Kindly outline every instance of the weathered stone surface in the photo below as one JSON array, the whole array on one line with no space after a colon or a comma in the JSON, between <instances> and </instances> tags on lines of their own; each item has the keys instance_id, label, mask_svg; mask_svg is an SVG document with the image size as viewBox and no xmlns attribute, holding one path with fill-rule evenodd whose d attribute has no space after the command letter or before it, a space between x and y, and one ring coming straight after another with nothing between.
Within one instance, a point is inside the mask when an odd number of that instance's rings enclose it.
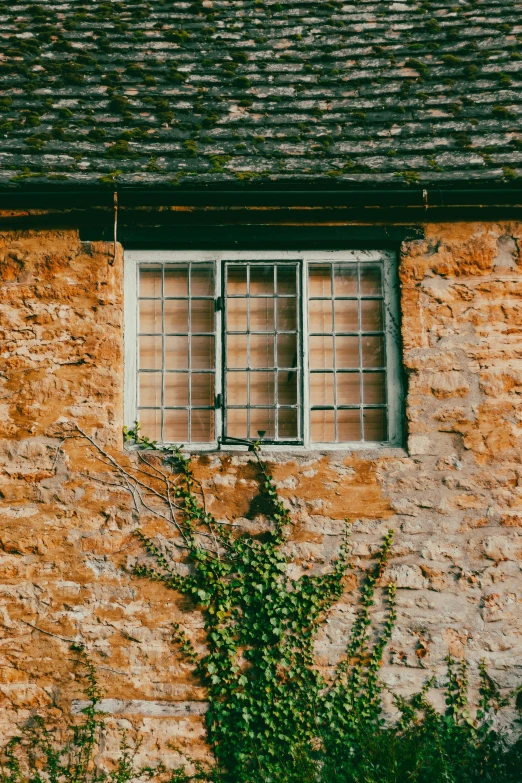
<instances>
[{"instance_id":1,"label":"weathered stone surface","mask_svg":"<svg viewBox=\"0 0 522 783\"><path fill-rule=\"evenodd\" d=\"M160 750L165 763L178 764L184 752L199 756L205 753L203 723L206 693L171 645L172 622L181 622L199 649L203 649L202 621L173 592L129 574L141 550L132 534L137 522L126 491L107 485L111 475L82 440L63 440L64 422L74 421L121 460L130 459L122 450L122 256L113 263L112 245L80 243L74 231L0 235L0 573L0 733L8 733L35 709L55 705L70 709L81 688L68 640L83 640L97 664L112 726L144 733L140 761L152 760ZM297 522L287 549L294 559L292 575L328 568L340 545L346 516L350 520L354 563L365 568L388 527L395 528L394 559L387 574L398 586L398 622L383 669L385 680L409 693L421 686L429 671L442 677L445 654L466 655L473 663L485 656L493 676L506 688L518 684L522 637L522 356L520 346L522 303L521 225L513 223L428 225L425 240L404 245L400 264L404 362L408 377L406 408L408 427L407 450L360 453L265 454ZM252 531L259 529L255 500L258 474L248 453L220 454L196 457L196 471L205 489L209 508L218 519L234 519ZM357 606L356 578L352 572L342 602L334 608L317 640L318 659L327 672L342 656ZM167 548L170 532L166 525L145 519L149 530ZM108 739L108 753L117 752Z\"/></svg>"},{"instance_id":2,"label":"weathered stone surface","mask_svg":"<svg viewBox=\"0 0 522 783\"><path fill-rule=\"evenodd\" d=\"M102 699L98 705L97 712L113 715L134 715L160 717L176 717L190 715L202 715L207 711L208 705L204 702L184 702L180 701L164 702L137 700L107 699ZM73 714L81 714L82 710L89 706L89 701L73 700L71 710Z\"/></svg>"}]
</instances>

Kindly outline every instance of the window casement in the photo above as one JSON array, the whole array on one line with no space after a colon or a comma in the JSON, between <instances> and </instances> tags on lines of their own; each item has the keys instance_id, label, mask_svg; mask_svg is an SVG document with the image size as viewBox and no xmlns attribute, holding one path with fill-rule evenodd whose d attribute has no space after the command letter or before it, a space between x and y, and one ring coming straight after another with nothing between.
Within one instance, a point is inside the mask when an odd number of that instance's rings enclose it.
<instances>
[{"instance_id":1,"label":"window casement","mask_svg":"<svg viewBox=\"0 0 522 783\"><path fill-rule=\"evenodd\" d=\"M275 448L353 448L400 445L401 421L400 345L398 322L398 287L395 256L391 251L128 251L125 255L125 418L128 427L139 421L144 435L161 443L179 443L194 449L212 449L222 444L233 448L255 440Z\"/></svg>"}]
</instances>

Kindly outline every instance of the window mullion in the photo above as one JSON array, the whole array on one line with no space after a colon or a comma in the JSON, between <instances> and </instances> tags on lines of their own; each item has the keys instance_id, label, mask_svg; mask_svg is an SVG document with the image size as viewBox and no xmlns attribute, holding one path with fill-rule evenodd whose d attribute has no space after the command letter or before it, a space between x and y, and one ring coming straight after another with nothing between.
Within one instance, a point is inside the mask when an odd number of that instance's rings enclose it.
<instances>
[{"instance_id":1,"label":"window mullion","mask_svg":"<svg viewBox=\"0 0 522 783\"><path fill-rule=\"evenodd\" d=\"M274 387L273 393L274 395L274 405L275 427L274 431L276 440L279 440L279 408L278 410L279 400L278 388L279 382L279 355L277 343L279 308L277 274L278 266L274 263L273 274L274 296L273 304L274 312L273 345L274 367L273 371ZM268 297L267 299L267 311L268 309Z\"/></svg>"},{"instance_id":2,"label":"window mullion","mask_svg":"<svg viewBox=\"0 0 522 783\"><path fill-rule=\"evenodd\" d=\"M365 440L364 419L364 386L363 382L364 378L363 369L363 351L362 342L363 338L362 325L361 271L361 266L358 262L357 279L357 306L358 328L359 369L358 373L359 379L359 406L360 436L361 440Z\"/></svg>"},{"instance_id":3,"label":"window mullion","mask_svg":"<svg viewBox=\"0 0 522 783\"><path fill-rule=\"evenodd\" d=\"M337 396L337 343L336 336L335 297L336 293L335 282L335 267L333 263L330 266L331 303L332 313L332 340L333 354L332 358L333 370L333 393L334 415L334 438L335 442L338 442L338 419Z\"/></svg>"},{"instance_id":4,"label":"window mullion","mask_svg":"<svg viewBox=\"0 0 522 783\"><path fill-rule=\"evenodd\" d=\"M222 265L219 261L214 263L214 307L215 319L214 328L215 332L214 349L214 436L216 441L223 437L223 427L225 406L224 391L225 355L226 347L224 343L225 339L225 300L224 277L222 273Z\"/></svg>"},{"instance_id":5,"label":"window mullion","mask_svg":"<svg viewBox=\"0 0 522 783\"><path fill-rule=\"evenodd\" d=\"M250 274L251 264L246 264L246 276L247 312L247 378L247 439L250 433L251 413L251 297Z\"/></svg>"},{"instance_id":6,"label":"window mullion","mask_svg":"<svg viewBox=\"0 0 522 783\"><path fill-rule=\"evenodd\" d=\"M192 375L192 297L191 293L192 289L192 263L189 262L188 267L188 286L187 290L188 300L188 375L188 390L187 388L188 398L187 424L188 428L188 443L192 442L192 391L191 387Z\"/></svg>"},{"instance_id":7,"label":"window mullion","mask_svg":"<svg viewBox=\"0 0 522 783\"><path fill-rule=\"evenodd\" d=\"M298 293L300 300L300 313L302 328L301 343L302 361L302 365L300 377L300 388L301 410L300 414L302 431L303 443L306 448L310 448L310 419L311 415L310 396L309 340L309 326L308 311L309 307L308 264L306 260L300 266L300 284Z\"/></svg>"}]
</instances>

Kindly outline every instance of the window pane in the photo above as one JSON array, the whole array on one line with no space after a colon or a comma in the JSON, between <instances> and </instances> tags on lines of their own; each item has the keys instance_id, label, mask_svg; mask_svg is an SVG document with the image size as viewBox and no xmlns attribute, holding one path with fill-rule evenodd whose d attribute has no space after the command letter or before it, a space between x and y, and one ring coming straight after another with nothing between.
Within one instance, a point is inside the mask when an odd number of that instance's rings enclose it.
<instances>
[{"instance_id":1,"label":"window pane","mask_svg":"<svg viewBox=\"0 0 522 783\"><path fill-rule=\"evenodd\" d=\"M387 423L386 410L382 408L377 408L375 409L365 409L363 418L364 420L364 439L367 441L383 441L387 439Z\"/></svg>"},{"instance_id":2,"label":"window pane","mask_svg":"<svg viewBox=\"0 0 522 783\"><path fill-rule=\"evenodd\" d=\"M358 300L335 300L335 328L336 332L359 332L358 311Z\"/></svg>"},{"instance_id":3,"label":"window pane","mask_svg":"<svg viewBox=\"0 0 522 783\"><path fill-rule=\"evenodd\" d=\"M377 367L382 367L384 364L384 342L382 336L364 336L362 339L362 348L363 366L368 368Z\"/></svg>"},{"instance_id":4,"label":"window pane","mask_svg":"<svg viewBox=\"0 0 522 783\"><path fill-rule=\"evenodd\" d=\"M165 340L165 368L171 370L188 369L188 337L184 336L169 336L164 338Z\"/></svg>"},{"instance_id":5,"label":"window pane","mask_svg":"<svg viewBox=\"0 0 522 783\"><path fill-rule=\"evenodd\" d=\"M188 441L188 410L168 410L167 408L164 412L164 428L163 437L165 441L172 442L182 442L184 443Z\"/></svg>"},{"instance_id":6,"label":"window pane","mask_svg":"<svg viewBox=\"0 0 522 783\"><path fill-rule=\"evenodd\" d=\"M335 411L331 410L311 410L311 438L313 442L318 443L322 442L327 443L335 442Z\"/></svg>"},{"instance_id":7,"label":"window pane","mask_svg":"<svg viewBox=\"0 0 522 783\"><path fill-rule=\"evenodd\" d=\"M140 406L161 407L162 403L162 373L142 373L140 375L139 402Z\"/></svg>"},{"instance_id":8,"label":"window pane","mask_svg":"<svg viewBox=\"0 0 522 783\"><path fill-rule=\"evenodd\" d=\"M357 296L358 290L357 282L358 274L357 264L356 266L355 264L350 266L346 265L335 267L334 278L335 276L335 296Z\"/></svg>"},{"instance_id":9,"label":"window pane","mask_svg":"<svg viewBox=\"0 0 522 783\"><path fill-rule=\"evenodd\" d=\"M297 299L292 298L277 299L277 329L280 331L292 331L297 329Z\"/></svg>"},{"instance_id":10,"label":"window pane","mask_svg":"<svg viewBox=\"0 0 522 783\"><path fill-rule=\"evenodd\" d=\"M214 406L214 373L193 373L191 376L191 401L193 406Z\"/></svg>"},{"instance_id":11,"label":"window pane","mask_svg":"<svg viewBox=\"0 0 522 783\"><path fill-rule=\"evenodd\" d=\"M191 300L191 332L214 332L214 301L210 299L206 300Z\"/></svg>"},{"instance_id":12,"label":"window pane","mask_svg":"<svg viewBox=\"0 0 522 783\"><path fill-rule=\"evenodd\" d=\"M310 417L313 442L343 442L367 440L362 423L363 405L382 405L381 413L371 413L371 432L374 440L386 439L386 427L381 418L387 416L386 375L385 369L386 353L384 330L384 299L382 289L382 263L376 263L353 262L310 265L309 290L309 368L310 401L312 409ZM377 372L362 372L363 368Z\"/></svg>"},{"instance_id":13,"label":"window pane","mask_svg":"<svg viewBox=\"0 0 522 783\"><path fill-rule=\"evenodd\" d=\"M386 404L386 378L385 373L373 372L375 373L363 373L363 400L365 404Z\"/></svg>"},{"instance_id":14,"label":"window pane","mask_svg":"<svg viewBox=\"0 0 522 783\"><path fill-rule=\"evenodd\" d=\"M139 338L140 354L139 364L141 369L162 369L162 337L155 337L143 336Z\"/></svg>"},{"instance_id":15,"label":"window pane","mask_svg":"<svg viewBox=\"0 0 522 783\"><path fill-rule=\"evenodd\" d=\"M191 262L184 264L174 264L140 269L140 294L158 298L140 298L140 330L152 330L139 336L140 350L139 394L141 411L155 438L171 442L188 443L190 438L193 442L207 442L214 437L214 415L215 393L214 389L215 343L214 266L209 264L197 266ZM194 406L209 408L192 417ZM158 409L152 414L145 411L153 407ZM142 372L150 369L158 372Z\"/></svg>"},{"instance_id":16,"label":"window pane","mask_svg":"<svg viewBox=\"0 0 522 783\"><path fill-rule=\"evenodd\" d=\"M336 351L336 368L358 368L360 363L359 356L359 337L337 336L335 341Z\"/></svg>"},{"instance_id":17,"label":"window pane","mask_svg":"<svg viewBox=\"0 0 522 783\"><path fill-rule=\"evenodd\" d=\"M198 265L193 265L191 273L191 296L214 296L214 272L213 267L202 267Z\"/></svg>"},{"instance_id":18,"label":"window pane","mask_svg":"<svg viewBox=\"0 0 522 783\"><path fill-rule=\"evenodd\" d=\"M334 406L334 383L335 377L333 373L312 373L310 377L310 393L312 406Z\"/></svg>"},{"instance_id":19,"label":"window pane","mask_svg":"<svg viewBox=\"0 0 522 783\"><path fill-rule=\"evenodd\" d=\"M227 268L227 295L246 295L247 291L247 269L246 265L229 265Z\"/></svg>"},{"instance_id":20,"label":"window pane","mask_svg":"<svg viewBox=\"0 0 522 783\"><path fill-rule=\"evenodd\" d=\"M194 443L207 443L212 440L214 440L214 411L205 411L191 410L190 415L190 440Z\"/></svg>"},{"instance_id":21,"label":"window pane","mask_svg":"<svg viewBox=\"0 0 522 783\"><path fill-rule=\"evenodd\" d=\"M313 369L328 369L333 368L333 338L330 336L311 336L309 340L310 366Z\"/></svg>"},{"instance_id":22,"label":"window pane","mask_svg":"<svg viewBox=\"0 0 522 783\"><path fill-rule=\"evenodd\" d=\"M188 333L188 300L165 300L164 304L165 312L165 333Z\"/></svg>"},{"instance_id":23,"label":"window pane","mask_svg":"<svg viewBox=\"0 0 522 783\"><path fill-rule=\"evenodd\" d=\"M150 409L144 409L139 411L139 421L141 425L141 434L146 437L152 440L157 441L161 440L161 409L152 410Z\"/></svg>"},{"instance_id":24,"label":"window pane","mask_svg":"<svg viewBox=\"0 0 522 783\"><path fill-rule=\"evenodd\" d=\"M337 405L357 405L361 403L360 384L360 373L337 373Z\"/></svg>"},{"instance_id":25,"label":"window pane","mask_svg":"<svg viewBox=\"0 0 522 783\"><path fill-rule=\"evenodd\" d=\"M278 402L282 405L293 405L297 404L297 372L292 372L284 371L278 373Z\"/></svg>"},{"instance_id":26,"label":"window pane","mask_svg":"<svg viewBox=\"0 0 522 783\"><path fill-rule=\"evenodd\" d=\"M278 434L280 439L294 439L298 437L298 413L297 409L287 409L281 408L278 412L278 424L279 430Z\"/></svg>"},{"instance_id":27,"label":"window pane","mask_svg":"<svg viewBox=\"0 0 522 783\"><path fill-rule=\"evenodd\" d=\"M250 334L250 367L255 368L266 368L274 366L274 339L273 335L266 335Z\"/></svg>"},{"instance_id":28,"label":"window pane","mask_svg":"<svg viewBox=\"0 0 522 783\"><path fill-rule=\"evenodd\" d=\"M254 264L250 264L250 295L274 295L274 266L272 265L262 266Z\"/></svg>"},{"instance_id":29,"label":"window pane","mask_svg":"<svg viewBox=\"0 0 522 783\"><path fill-rule=\"evenodd\" d=\"M297 294L298 264L279 262L264 264L248 262L240 265L226 264L225 274L228 280L225 313L227 355L227 369L225 377L225 399L228 406L244 406L245 417L227 406L225 436L273 440L296 438L300 412L297 407L300 401L299 374L297 370L299 343L299 326ZM296 411L286 412L281 420L286 430L281 435L278 429L279 415L277 407L282 405L296 405ZM249 297L244 297L246 285Z\"/></svg>"},{"instance_id":30,"label":"window pane","mask_svg":"<svg viewBox=\"0 0 522 783\"><path fill-rule=\"evenodd\" d=\"M333 328L332 313L332 300L311 300L309 303L309 324L310 332L317 333L331 332Z\"/></svg>"},{"instance_id":31,"label":"window pane","mask_svg":"<svg viewBox=\"0 0 522 783\"><path fill-rule=\"evenodd\" d=\"M275 372L252 372L250 375L250 405L271 405L275 404Z\"/></svg>"},{"instance_id":32,"label":"window pane","mask_svg":"<svg viewBox=\"0 0 522 783\"><path fill-rule=\"evenodd\" d=\"M139 331L142 333L151 333L162 334L162 305L161 300L152 300L142 300L139 302L140 318Z\"/></svg>"},{"instance_id":33,"label":"window pane","mask_svg":"<svg viewBox=\"0 0 522 783\"><path fill-rule=\"evenodd\" d=\"M250 408L250 429L249 438L266 438L271 439L275 438L275 425L276 409L264 409Z\"/></svg>"},{"instance_id":34,"label":"window pane","mask_svg":"<svg viewBox=\"0 0 522 783\"><path fill-rule=\"evenodd\" d=\"M346 410L337 410L338 437L338 441L342 442L355 441L361 441L360 409Z\"/></svg>"},{"instance_id":35,"label":"window pane","mask_svg":"<svg viewBox=\"0 0 522 783\"><path fill-rule=\"evenodd\" d=\"M227 435L236 438L247 438L248 434L247 431L247 409L239 409L229 408L227 411Z\"/></svg>"},{"instance_id":36,"label":"window pane","mask_svg":"<svg viewBox=\"0 0 522 783\"><path fill-rule=\"evenodd\" d=\"M254 331L274 331L274 299L270 298L261 298L259 299L250 299L250 329Z\"/></svg>"},{"instance_id":37,"label":"window pane","mask_svg":"<svg viewBox=\"0 0 522 783\"><path fill-rule=\"evenodd\" d=\"M140 272L140 297L157 297L161 298L162 294L162 272L160 268L153 269L141 267Z\"/></svg>"},{"instance_id":38,"label":"window pane","mask_svg":"<svg viewBox=\"0 0 522 783\"><path fill-rule=\"evenodd\" d=\"M191 369L212 369L214 366L214 336L194 336L191 340Z\"/></svg>"},{"instance_id":39,"label":"window pane","mask_svg":"<svg viewBox=\"0 0 522 783\"><path fill-rule=\"evenodd\" d=\"M243 372L229 372L227 375L227 403L230 405L248 405L248 381L249 373Z\"/></svg>"},{"instance_id":40,"label":"window pane","mask_svg":"<svg viewBox=\"0 0 522 783\"><path fill-rule=\"evenodd\" d=\"M277 268L277 293L280 295L296 295L297 291L297 267L292 265L279 265Z\"/></svg>"},{"instance_id":41,"label":"window pane","mask_svg":"<svg viewBox=\"0 0 522 783\"><path fill-rule=\"evenodd\" d=\"M248 300L241 298L236 299L232 298L227 300L227 311L226 315L227 331L247 331L247 306Z\"/></svg>"},{"instance_id":42,"label":"window pane","mask_svg":"<svg viewBox=\"0 0 522 783\"><path fill-rule=\"evenodd\" d=\"M361 300L361 327L362 331L383 331L383 315L382 300Z\"/></svg>"},{"instance_id":43,"label":"window pane","mask_svg":"<svg viewBox=\"0 0 522 783\"><path fill-rule=\"evenodd\" d=\"M309 297L329 297L332 295L331 280L331 266L318 266L312 265L309 269Z\"/></svg>"},{"instance_id":44,"label":"window pane","mask_svg":"<svg viewBox=\"0 0 522 783\"><path fill-rule=\"evenodd\" d=\"M188 405L189 399L188 389L189 379L188 373L165 373L165 406L183 406Z\"/></svg>"},{"instance_id":45,"label":"window pane","mask_svg":"<svg viewBox=\"0 0 522 783\"><path fill-rule=\"evenodd\" d=\"M188 297L188 267L184 266L176 266L174 267L165 267L164 273L165 277L164 282L164 297Z\"/></svg>"},{"instance_id":46,"label":"window pane","mask_svg":"<svg viewBox=\"0 0 522 783\"><path fill-rule=\"evenodd\" d=\"M361 268L361 296L370 295L379 295L382 293L381 274L381 270L380 266L367 266Z\"/></svg>"},{"instance_id":47,"label":"window pane","mask_svg":"<svg viewBox=\"0 0 522 783\"><path fill-rule=\"evenodd\" d=\"M297 368L297 334L284 334L277 337L277 364L279 368Z\"/></svg>"},{"instance_id":48,"label":"window pane","mask_svg":"<svg viewBox=\"0 0 522 783\"><path fill-rule=\"evenodd\" d=\"M231 334L227 335L227 367L232 368L245 368L248 366L247 343L247 335Z\"/></svg>"},{"instance_id":49,"label":"window pane","mask_svg":"<svg viewBox=\"0 0 522 783\"><path fill-rule=\"evenodd\" d=\"M214 439L214 410L198 410L196 409L191 411L191 441L195 443L209 442Z\"/></svg>"}]
</instances>

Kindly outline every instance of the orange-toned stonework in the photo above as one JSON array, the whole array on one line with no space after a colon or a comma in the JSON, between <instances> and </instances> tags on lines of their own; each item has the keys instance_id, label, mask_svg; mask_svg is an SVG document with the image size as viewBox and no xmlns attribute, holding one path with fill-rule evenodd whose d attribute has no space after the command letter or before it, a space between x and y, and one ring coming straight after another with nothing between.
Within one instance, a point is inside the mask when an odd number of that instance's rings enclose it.
<instances>
[{"instance_id":1,"label":"orange-toned stonework","mask_svg":"<svg viewBox=\"0 0 522 783\"><path fill-rule=\"evenodd\" d=\"M141 548L132 533L138 524L126 493L91 479L108 475L83 440L61 440L73 421L119 459L127 460L122 441L123 361L123 260L121 248L114 259L112 244L81 243L75 230L0 234L0 734L9 733L37 707L68 711L80 688L67 640L83 640L97 666L108 699L105 705L114 723L142 733L141 760L155 758L160 750L164 762L176 763L185 748L193 755L204 752L203 710L206 695L171 645L172 622L182 622L197 640L200 618L186 610L178 595L129 573ZM445 654L488 660L491 673L504 688L521 683L522 637L522 224L513 223L427 224L425 239L402 245L400 263L403 354L406 377L407 434L403 450L266 455L282 493L295 514L296 526L290 545L295 571L326 568L338 549L346 516L351 520L353 560L364 566L388 528L396 529L394 556L388 572L398 587L398 623L386 656L383 678L407 691L416 690L432 671L443 673ZM195 459L211 511L218 519L233 518L248 527L256 526L256 473L247 453L216 453ZM350 577L344 601L334 610L317 642L318 661L327 668L341 657L355 609L354 577ZM167 536L167 529L150 519L148 531Z\"/></svg>"}]
</instances>

